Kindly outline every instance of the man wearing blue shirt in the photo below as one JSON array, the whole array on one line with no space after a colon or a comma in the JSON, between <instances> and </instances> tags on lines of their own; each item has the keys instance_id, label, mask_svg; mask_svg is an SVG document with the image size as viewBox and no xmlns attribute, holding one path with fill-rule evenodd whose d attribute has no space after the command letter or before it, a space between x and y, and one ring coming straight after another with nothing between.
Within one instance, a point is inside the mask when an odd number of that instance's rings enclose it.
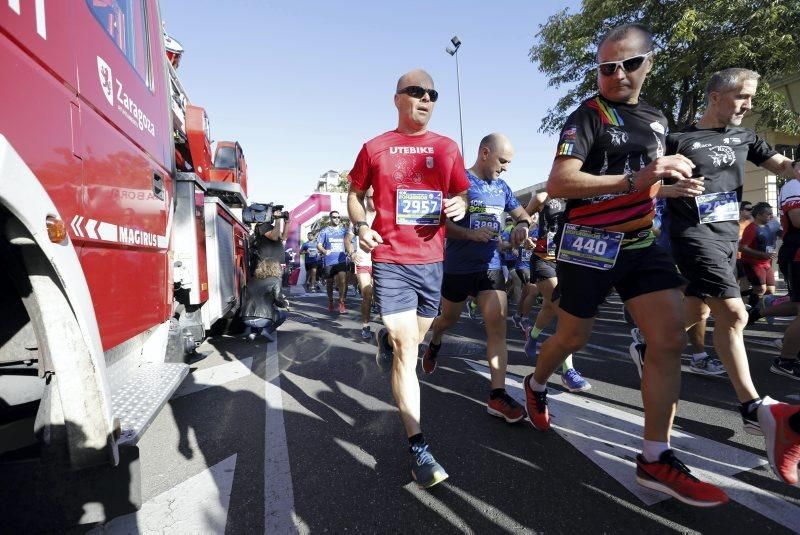
<instances>
[{"instance_id":1,"label":"man wearing blue shirt","mask_svg":"<svg viewBox=\"0 0 800 535\"><path fill-rule=\"evenodd\" d=\"M432 324L433 333L423 357L423 371L431 374L436 368L436 359L444 332L457 323L467 296L475 297L485 322L487 338L487 358L491 371L491 390L487 406L488 413L514 424L526 416L525 409L505 392L505 378L507 359L506 334L507 299L498 244L503 212L509 213L517 223L510 235L513 247L517 246L527 238L531 219L515 198L509 186L499 176L508 168L514 153L511 143L504 135L494 133L481 139L477 161L467 172L469 182L467 216L458 222L447 221L447 239L445 255L441 313Z\"/></svg>"},{"instance_id":2,"label":"man wearing blue shirt","mask_svg":"<svg viewBox=\"0 0 800 535\"><path fill-rule=\"evenodd\" d=\"M318 258L319 253L317 249L317 242L312 233L308 233L306 242L301 245L300 254L304 256L304 261L306 272L306 282L305 287L307 292L312 292L316 290L316 285Z\"/></svg>"},{"instance_id":3,"label":"man wearing blue shirt","mask_svg":"<svg viewBox=\"0 0 800 535\"><path fill-rule=\"evenodd\" d=\"M329 312L334 312L333 295L333 286L335 281L339 294L339 300L338 309L339 313L346 313L345 300L347 285L347 258L344 244L345 236L347 231L346 227L340 225L340 216L338 211L331 211L329 215L329 225L319 232L317 248L324 258L324 275L328 298L328 308Z\"/></svg>"}]
</instances>

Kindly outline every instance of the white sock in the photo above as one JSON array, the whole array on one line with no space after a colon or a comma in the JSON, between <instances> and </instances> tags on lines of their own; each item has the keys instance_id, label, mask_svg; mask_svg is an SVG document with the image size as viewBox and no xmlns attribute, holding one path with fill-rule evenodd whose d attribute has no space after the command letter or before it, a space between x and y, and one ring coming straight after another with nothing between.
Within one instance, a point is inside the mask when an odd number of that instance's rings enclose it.
<instances>
[{"instance_id":1,"label":"white sock","mask_svg":"<svg viewBox=\"0 0 800 535\"><path fill-rule=\"evenodd\" d=\"M664 451L670 449L669 442L661 442L646 440L644 440L642 454L646 462L656 462Z\"/></svg>"},{"instance_id":2,"label":"white sock","mask_svg":"<svg viewBox=\"0 0 800 535\"><path fill-rule=\"evenodd\" d=\"M708 356L707 352L703 351L704 352L697 353L693 353L691 356L693 362L698 362L696 361L702 360L708 357Z\"/></svg>"},{"instance_id":3,"label":"white sock","mask_svg":"<svg viewBox=\"0 0 800 535\"><path fill-rule=\"evenodd\" d=\"M546 391L546 385L541 385L535 381L535 380L532 375L529 381L529 384L532 390L536 392L542 392Z\"/></svg>"}]
</instances>

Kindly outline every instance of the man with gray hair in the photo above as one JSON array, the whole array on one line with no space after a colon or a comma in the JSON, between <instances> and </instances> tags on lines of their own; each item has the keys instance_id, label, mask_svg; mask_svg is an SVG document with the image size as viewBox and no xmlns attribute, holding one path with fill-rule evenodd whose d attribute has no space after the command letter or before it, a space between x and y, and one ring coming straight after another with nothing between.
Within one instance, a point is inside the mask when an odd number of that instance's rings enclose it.
<instances>
[{"instance_id":1,"label":"man with gray hair","mask_svg":"<svg viewBox=\"0 0 800 535\"><path fill-rule=\"evenodd\" d=\"M681 273L690 281L684 292L687 330L703 318L709 308L715 319L714 346L722 362L708 357L692 360L692 370L708 374L718 374L727 371L739 401L744 428L747 433L765 436L769 461L780 479L791 484L798 483L797 465L800 460L800 406L790 406L759 395L751 378L743 337L748 318L737 281L736 254L738 247L740 206L745 173L745 161L749 161L778 175L800 178L800 170L794 170L791 159L779 154L751 130L740 126L744 116L751 109L759 78L758 73L743 68L729 68L713 74L706 88L706 108L699 122L667 137L667 154L683 155L694 164L693 177L702 183L693 191L683 186L664 186L662 193L667 199L670 216L670 234L673 254Z\"/></svg>"}]
</instances>

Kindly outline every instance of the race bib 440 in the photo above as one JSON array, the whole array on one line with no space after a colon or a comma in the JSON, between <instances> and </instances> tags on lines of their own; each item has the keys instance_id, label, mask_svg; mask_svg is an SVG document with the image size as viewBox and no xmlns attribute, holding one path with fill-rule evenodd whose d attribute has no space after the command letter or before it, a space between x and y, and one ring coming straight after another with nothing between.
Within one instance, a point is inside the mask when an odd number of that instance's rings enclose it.
<instances>
[{"instance_id":1,"label":"race bib 440","mask_svg":"<svg viewBox=\"0 0 800 535\"><path fill-rule=\"evenodd\" d=\"M599 229L571 224L566 224L562 236L557 260L600 270L609 270L614 266L624 237L624 233L618 232L610 232Z\"/></svg>"},{"instance_id":2,"label":"race bib 440","mask_svg":"<svg viewBox=\"0 0 800 535\"><path fill-rule=\"evenodd\" d=\"M441 220L442 206L443 195L441 191L423 190L407 190L397 189L396 214L396 223L399 225L439 225Z\"/></svg>"}]
</instances>

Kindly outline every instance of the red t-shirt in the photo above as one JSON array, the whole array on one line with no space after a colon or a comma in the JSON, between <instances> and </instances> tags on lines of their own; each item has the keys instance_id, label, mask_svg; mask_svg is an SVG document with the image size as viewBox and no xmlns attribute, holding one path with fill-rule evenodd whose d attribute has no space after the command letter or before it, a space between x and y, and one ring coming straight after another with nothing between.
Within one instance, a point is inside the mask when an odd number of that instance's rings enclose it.
<instances>
[{"instance_id":1,"label":"red t-shirt","mask_svg":"<svg viewBox=\"0 0 800 535\"><path fill-rule=\"evenodd\" d=\"M759 251L757 236L759 226L751 221L751 224L745 227L740 242L740 243L745 246ZM771 266L773 260L752 256L742 251L742 260L751 265L767 267Z\"/></svg>"},{"instance_id":2,"label":"red t-shirt","mask_svg":"<svg viewBox=\"0 0 800 535\"><path fill-rule=\"evenodd\" d=\"M373 250L372 261L399 264L426 264L442 261L445 219L442 202L449 197L468 190L470 184L466 176L463 160L456 143L449 138L430 132L415 136L389 131L364 144L349 175L349 179L356 190L364 191L373 186L373 200L377 214L371 227L381 235L384 243Z\"/></svg>"}]
</instances>

